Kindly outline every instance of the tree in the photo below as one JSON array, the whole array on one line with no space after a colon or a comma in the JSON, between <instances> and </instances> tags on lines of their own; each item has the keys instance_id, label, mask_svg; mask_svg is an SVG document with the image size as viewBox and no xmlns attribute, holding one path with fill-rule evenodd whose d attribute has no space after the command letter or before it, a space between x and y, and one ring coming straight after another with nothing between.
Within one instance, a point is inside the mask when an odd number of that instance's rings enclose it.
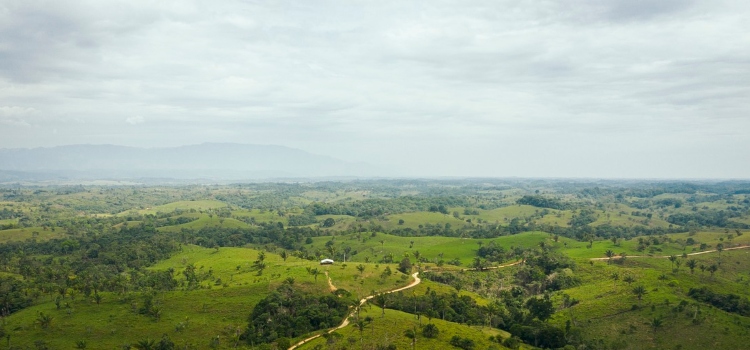
<instances>
[{"instance_id":1,"label":"tree","mask_svg":"<svg viewBox=\"0 0 750 350\"><path fill-rule=\"evenodd\" d=\"M610 250L607 250L605 254L609 258L608 260L608 264L611 264L612 259L615 255L614 251Z\"/></svg>"},{"instance_id":2,"label":"tree","mask_svg":"<svg viewBox=\"0 0 750 350\"><path fill-rule=\"evenodd\" d=\"M616 288L616 283L620 278L620 276L618 272L613 272L609 277L613 279L613 289Z\"/></svg>"},{"instance_id":3,"label":"tree","mask_svg":"<svg viewBox=\"0 0 750 350\"><path fill-rule=\"evenodd\" d=\"M320 273L321 273L319 269L317 268L310 268L308 271L308 273L314 276L315 283L316 281L317 283L317 278Z\"/></svg>"},{"instance_id":4,"label":"tree","mask_svg":"<svg viewBox=\"0 0 750 350\"><path fill-rule=\"evenodd\" d=\"M632 291L632 293L638 298L639 302L646 293L647 295L647 291L644 286L640 285L638 286L636 286Z\"/></svg>"},{"instance_id":5,"label":"tree","mask_svg":"<svg viewBox=\"0 0 750 350\"><path fill-rule=\"evenodd\" d=\"M84 340L78 340L75 345L75 349L80 349L85 350L87 347L87 342Z\"/></svg>"},{"instance_id":6,"label":"tree","mask_svg":"<svg viewBox=\"0 0 750 350\"><path fill-rule=\"evenodd\" d=\"M405 257L399 264L398 270L403 273L405 274L409 274L411 271L412 265L409 259L410 258Z\"/></svg>"},{"instance_id":7,"label":"tree","mask_svg":"<svg viewBox=\"0 0 750 350\"><path fill-rule=\"evenodd\" d=\"M359 271L360 275L364 272L366 267L364 266L366 265L360 264L356 266L356 269Z\"/></svg>"},{"instance_id":8,"label":"tree","mask_svg":"<svg viewBox=\"0 0 750 350\"><path fill-rule=\"evenodd\" d=\"M659 317L654 317L650 322L650 323L655 333L658 327L659 329L663 324L663 320Z\"/></svg>"},{"instance_id":9,"label":"tree","mask_svg":"<svg viewBox=\"0 0 750 350\"><path fill-rule=\"evenodd\" d=\"M707 268L710 273L711 277L713 277L714 273L718 270L718 266L716 264L712 264Z\"/></svg>"},{"instance_id":10,"label":"tree","mask_svg":"<svg viewBox=\"0 0 750 350\"><path fill-rule=\"evenodd\" d=\"M475 257L473 262L472 265L473 268L478 271L484 271L487 267L487 261L479 257Z\"/></svg>"},{"instance_id":11,"label":"tree","mask_svg":"<svg viewBox=\"0 0 750 350\"><path fill-rule=\"evenodd\" d=\"M360 334L360 342L363 338L363 332L367 325L366 321L362 319L358 319L354 324L355 327L359 330Z\"/></svg>"},{"instance_id":12,"label":"tree","mask_svg":"<svg viewBox=\"0 0 750 350\"><path fill-rule=\"evenodd\" d=\"M264 261L265 257L265 253L261 251L262 252L259 252L257 260L252 264L253 269L258 271L258 275L262 275L263 271L266 267L266 265Z\"/></svg>"},{"instance_id":13,"label":"tree","mask_svg":"<svg viewBox=\"0 0 750 350\"><path fill-rule=\"evenodd\" d=\"M669 259L671 268L674 268L674 264L677 260L677 257L675 255L671 255L667 258Z\"/></svg>"},{"instance_id":14,"label":"tree","mask_svg":"<svg viewBox=\"0 0 750 350\"><path fill-rule=\"evenodd\" d=\"M624 282L628 283L628 285L629 285L634 282L635 282L635 278L631 275L625 275L625 277L623 279Z\"/></svg>"},{"instance_id":15,"label":"tree","mask_svg":"<svg viewBox=\"0 0 750 350\"><path fill-rule=\"evenodd\" d=\"M422 331L422 335L426 338L436 338L439 334L439 330L437 326L431 323L427 323L423 328Z\"/></svg>"},{"instance_id":16,"label":"tree","mask_svg":"<svg viewBox=\"0 0 750 350\"><path fill-rule=\"evenodd\" d=\"M279 255L280 255L280 258L281 256L284 262L287 260L288 256L288 254L286 250L282 250Z\"/></svg>"},{"instance_id":17,"label":"tree","mask_svg":"<svg viewBox=\"0 0 750 350\"><path fill-rule=\"evenodd\" d=\"M384 293L380 293L375 296L374 300L376 305L380 306L381 307L382 313L381 317L384 317L385 315L384 311L388 303L389 299L388 294Z\"/></svg>"},{"instance_id":18,"label":"tree","mask_svg":"<svg viewBox=\"0 0 750 350\"><path fill-rule=\"evenodd\" d=\"M141 340L134 344L133 347L140 350L155 350L156 348L156 343L154 340L148 339L144 339L146 340Z\"/></svg>"},{"instance_id":19,"label":"tree","mask_svg":"<svg viewBox=\"0 0 750 350\"><path fill-rule=\"evenodd\" d=\"M686 265L690 270L691 274L695 273L694 272L694 270L697 266L697 261L693 259L689 259L688 261L687 259Z\"/></svg>"},{"instance_id":20,"label":"tree","mask_svg":"<svg viewBox=\"0 0 750 350\"><path fill-rule=\"evenodd\" d=\"M553 314L555 309L551 300L547 297L543 298L531 298L526 302L526 306L529 310L531 316L543 321L547 320Z\"/></svg>"},{"instance_id":21,"label":"tree","mask_svg":"<svg viewBox=\"0 0 750 350\"><path fill-rule=\"evenodd\" d=\"M49 329L47 328L51 327L53 321L53 317L50 315L45 314L41 312L40 312L36 320L36 322L40 327L44 329Z\"/></svg>"},{"instance_id":22,"label":"tree","mask_svg":"<svg viewBox=\"0 0 750 350\"><path fill-rule=\"evenodd\" d=\"M155 350L174 350L175 348L175 343L171 340L167 334L164 334L159 342L155 345Z\"/></svg>"},{"instance_id":23,"label":"tree","mask_svg":"<svg viewBox=\"0 0 750 350\"><path fill-rule=\"evenodd\" d=\"M411 339L411 348L414 349L417 345L417 334L416 330L412 329L408 329L404 331L404 336L410 339Z\"/></svg>"},{"instance_id":24,"label":"tree","mask_svg":"<svg viewBox=\"0 0 750 350\"><path fill-rule=\"evenodd\" d=\"M332 218L328 218L324 220L322 224L322 227L327 227L325 228L332 227L335 225L335 220Z\"/></svg>"}]
</instances>

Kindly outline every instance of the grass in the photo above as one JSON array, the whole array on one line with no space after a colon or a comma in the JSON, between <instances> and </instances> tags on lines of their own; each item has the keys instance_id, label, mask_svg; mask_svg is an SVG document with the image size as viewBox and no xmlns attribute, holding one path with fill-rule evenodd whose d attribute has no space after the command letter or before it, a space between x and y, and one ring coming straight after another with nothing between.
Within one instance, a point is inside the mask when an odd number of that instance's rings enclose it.
<instances>
[{"instance_id":1,"label":"grass","mask_svg":"<svg viewBox=\"0 0 750 350\"><path fill-rule=\"evenodd\" d=\"M454 348L448 343L454 335L474 340L477 349L487 349L493 344L499 349L505 349L499 344L490 342L488 337L499 335L504 338L509 337L508 333L493 328L468 326L436 319L429 320L423 316L421 324L433 323L439 330L439 336L433 339L422 337L420 323L414 315L399 311L386 309L384 318L379 307L364 307L360 314L360 318L372 317L372 321L363 329L362 334L352 324L335 332L339 337L334 338L336 344L351 344L352 348L371 348L379 345L394 344L399 349L408 349L412 347L411 340L403 334L408 329L417 329L416 349L447 349ZM317 345L325 348L328 340L320 337L304 345L298 349L314 349Z\"/></svg>"},{"instance_id":2,"label":"grass","mask_svg":"<svg viewBox=\"0 0 750 350\"><path fill-rule=\"evenodd\" d=\"M232 215L237 217L244 218L254 218L256 222L281 222L286 225L288 223L288 219L284 216L280 216L277 211L271 211L255 209L249 210L242 209L244 210L237 210L232 212Z\"/></svg>"},{"instance_id":3,"label":"grass","mask_svg":"<svg viewBox=\"0 0 750 350\"><path fill-rule=\"evenodd\" d=\"M11 343L15 346L32 347L35 340L44 339L51 348L72 348L78 340L85 340L90 348L99 349L108 349L119 348L126 343L131 344L144 339L160 339L165 333L179 346L191 344L199 348L207 348L211 338L219 335L225 339L231 336L230 332L237 329L245 329L247 317L254 306L266 292L266 287L258 285L224 289L200 290L185 292L178 291L159 294L156 299L163 312L161 319L157 321L152 318L135 313L132 308L132 303L138 304L141 299L135 294L119 296L111 293L102 293L103 299L101 306L79 296L75 302L68 299L63 301L71 306L57 310L53 302L49 302L23 310L7 318L6 328L11 336ZM40 311L53 317L52 326L48 329L43 329L35 323ZM177 331L176 326L182 322L188 325L184 331ZM230 348L229 343L221 348Z\"/></svg>"},{"instance_id":4,"label":"grass","mask_svg":"<svg viewBox=\"0 0 750 350\"><path fill-rule=\"evenodd\" d=\"M30 239L35 239L38 241L45 241L57 238L60 238L65 236L64 230L60 228L56 228L54 232L50 227L46 231L41 227L27 227L29 228L24 228L4 230L0 230L0 244L16 241L24 241Z\"/></svg>"},{"instance_id":5,"label":"grass","mask_svg":"<svg viewBox=\"0 0 750 350\"><path fill-rule=\"evenodd\" d=\"M198 219L184 224L160 227L158 231L169 232L180 232L183 228L186 229L198 230L205 227L237 228L248 228L249 225L236 219L230 218L221 218L214 215L210 216L207 214L187 214L183 216L193 216L198 217Z\"/></svg>"},{"instance_id":6,"label":"grass","mask_svg":"<svg viewBox=\"0 0 750 350\"><path fill-rule=\"evenodd\" d=\"M102 293L103 301L101 305L81 296L74 301L66 299L70 307L57 310L50 296L42 303L14 314L7 318L6 330L10 330L13 345L31 347L34 339L45 339L52 348L72 348L77 340L86 340L90 348L118 348L126 342L132 343L146 338L158 339L165 333L178 345L192 344L198 348L207 348L212 337L219 336L225 340L219 348L231 348L233 344L230 340L237 329L245 330L247 318L255 304L289 277L294 278L296 287L315 293L325 293L329 291L325 275L321 274L317 278L307 273L306 267L327 269L335 285L353 292L390 289L409 283L394 268L394 274L382 281L374 275L386 267L368 264L365 273L360 276L354 265L321 267L318 263L291 257L285 262L278 254L266 253L267 267L261 276L251 269L252 262L257 259L259 251L245 248L221 248L217 250L184 244L182 251L149 268L159 270L173 268L177 281L183 281L182 271L189 264L194 264L199 274L208 277L201 283L202 289L186 291L182 290L159 293L156 299L164 314L159 321L134 313L132 303L138 304L141 300L138 293L119 295L112 293ZM40 311L54 318L51 329L43 329L35 323ZM176 326L181 323L189 324L185 330L177 331Z\"/></svg>"},{"instance_id":7,"label":"grass","mask_svg":"<svg viewBox=\"0 0 750 350\"><path fill-rule=\"evenodd\" d=\"M434 212L410 212L406 213L388 215L386 220L377 221L377 223L388 229L409 228L416 230L421 226L432 225L442 224L440 225L450 224L453 228L465 226L468 223L451 215ZM404 220L404 224L399 226L399 220Z\"/></svg>"},{"instance_id":8,"label":"grass","mask_svg":"<svg viewBox=\"0 0 750 350\"><path fill-rule=\"evenodd\" d=\"M227 207L227 204L223 202L214 200L197 200L195 201L179 201L157 206L136 210L130 210L119 213L118 216L126 216L134 211L141 215L154 214L161 212L164 213L174 212L176 210L195 210L197 211Z\"/></svg>"},{"instance_id":9,"label":"grass","mask_svg":"<svg viewBox=\"0 0 750 350\"><path fill-rule=\"evenodd\" d=\"M694 325L692 319L695 314L695 301L686 296L689 289L706 285L717 292L747 295L750 278L750 252L741 250L689 257L707 265L722 260L720 269L713 278L708 272L702 273L697 269L692 275L683 263L683 267L675 274L668 259L630 259L623 265L598 262L592 264L580 264L578 273L584 280L582 285L563 291L581 302L569 310L558 311L553 318L553 323L564 326L565 321L575 318L578 324L590 338L604 339L608 342L618 342L626 349L658 349L679 347L686 348L743 348L750 328L750 319L719 310L705 304L698 305L702 314L701 325ZM631 291L637 285L645 286L648 292L640 302ZM647 324L656 317L664 320L664 325L655 331ZM633 276L637 280L630 286L621 280L626 275ZM608 277L614 272L619 273L621 278L616 284ZM682 300L689 304L680 311L675 310ZM633 305L639 306L635 311Z\"/></svg>"},{"instance_id":10,"label":"grass","mask_svg":"<svg viewBox=\"0 0 750 350\"><path fill-rule=\"evenodd\" d=\"M379 233L373 237L371 233L357 233L339 236L324 236L314 238L312 244L306 245L306 249L313 252L317 251L324 255L328 254L325 245L329 240L334 239L334 246L339 250L347 246L352 247L352 252L356 251L357 255L352 255L348 260L359 262L364 262L368 257L371 262L380 261L386 254L393 254L395 263L400 261L407 252L413 258L415 250L430 261L441 259L447 261L458 259L464 267L471 263L476 255L480 241L484 244L488 244L493 241L507 249L512 246L527 247L537 246L539 242L549 239L549 235L541 232L528 232L516 235L499 237L494 239L478 239L447 237L403 237Z\"/></svg>"}]
</instances>

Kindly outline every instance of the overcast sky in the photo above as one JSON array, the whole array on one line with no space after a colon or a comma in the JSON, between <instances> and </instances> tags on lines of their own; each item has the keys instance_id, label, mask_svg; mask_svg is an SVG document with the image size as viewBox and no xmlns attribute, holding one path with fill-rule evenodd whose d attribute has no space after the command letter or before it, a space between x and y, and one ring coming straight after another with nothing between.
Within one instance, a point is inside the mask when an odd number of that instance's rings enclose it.
<instances>
[{"instance_id":1,"label":"overcast sky","mask_svg":"<svg viewBox=\"0 0 750 350\"><path fill-rule=\"evenodd\" d=\"M631 0L350 1L66 1L0 0L0 148L37 147L87 143L155 147L217 142L283 145L333 157L385 166L402 175L657 178L750 178L750 2L743 0Z\"/></svg>"}]
</instances>

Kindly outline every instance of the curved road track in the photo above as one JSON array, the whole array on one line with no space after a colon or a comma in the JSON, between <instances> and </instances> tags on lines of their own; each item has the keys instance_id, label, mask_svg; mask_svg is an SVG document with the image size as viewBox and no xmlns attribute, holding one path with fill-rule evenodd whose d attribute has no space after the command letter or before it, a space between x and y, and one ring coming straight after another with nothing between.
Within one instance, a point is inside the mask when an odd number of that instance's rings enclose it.
<instances>
[{"instance_id":1,"label":"curved road track","mask_svg":"<svg viewBox=\"0 0 750 350\"><path fill-rule=\"evenodd\" d=\"M357 309L367 302L369 300L375 297L375 295L370 295L360 300L358 306L348 315L344 319L340 325L325 332L312 336L301 341L292 346L287 350L293 350L300 346L325 334L331 333L335 331L343 328L349 325L349 318L353 316L356 313ZM386 294L402 291L413 287L421 283L421 279L418 276L418 271L411 275L415 279L411 283L403 287L384 292ZM329 278L329 285L332 290L335 290L334 287Z\"/></svg>"},{"instance_id":2,"label":"curved road track","mask_svg":"<svg viewBox=\"0 0 750 350\"><path fill-rule=\"evenodd\" d=\"M626 256L626 258L669 258L669 256L651 256L636 255L632 256ZM709 251L704 251L687 254L689 256L699 255L708 253L717 252L717 250L707 250ZM748 249L750 246L737 246L739 247L725 248L724 247L723 251L743 249ZM589 258L593 261L599 261L608 260L611 258L605 257L601 258ZM623 257L620 256L613 256L611 259L615 260Z\"/></svg>"},{"instance_id":3,"label":"curved road track","mask_svg":"<svg viewBox=\"0 0 750 350\"><path fill-rule=\"evenodd\" d=\"M349 319L356 313L357 309L376 296L376 294L365 297L360 300L358 306L348 315L344 319L340 325L322 333L312 336L300 341L287 349L289 350L293 350L325 334L328 334L345 327L349 325ZM415 279L410 284L388 291L382 293L386 294L393 293L405 290L413 287L421 283L421 279L418 276L419 272L416 272L411 276ZM503 268L520 264L523 261L516 261L508 264L490 267L486 268L486 270ZM335 292L336 288L332 283L326 272L326 276L328 279L329 289ZM468 269L472 271L476 269Z\"/></svg>"}]
</instances>

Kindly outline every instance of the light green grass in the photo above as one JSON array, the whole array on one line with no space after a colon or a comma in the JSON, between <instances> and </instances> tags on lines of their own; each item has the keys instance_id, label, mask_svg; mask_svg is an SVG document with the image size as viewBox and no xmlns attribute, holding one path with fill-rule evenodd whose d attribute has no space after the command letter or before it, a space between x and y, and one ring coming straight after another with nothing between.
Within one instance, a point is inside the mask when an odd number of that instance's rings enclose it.
<instances>
[{"instance_id":1,"label":"light green grass","mask_svg":"<svg viewBox=\"0 0 750 350\"><path fill-rule=\"evenodd\" d=\"M403 237L379 233L373 238L370 233L359 233L337 236L325 236L313 238L313 244L306 244L305 248L310 252L319 252L323 255L327 254L325 243L333 238L336 249L340 250L347 246L352 247L352 252L357 251L356 255L351 256L348 260L362 262L369 258L371 262L381 261L384 256L389 253L394 255L394 262L400 262L406 252L413 258L415 250L420 252L421 256L434 263L441 259L447 261L459 259L464 267L471 263L476 255L480 241L484 244L488 244L493 241L509 250L510 246L527 247L535 247L542 241L551 239L549 234L538 232L528 232L517 235L504 236L493 239L478 239L447 237ZM442 253L442 258L438 255Z\"/></svg>"},{"instance_id":2,"label":"light green grass","mask_svg":"<svg viewBox=\"0 0 750 350\"><path fill-rule=\"evenodd\" d=\"M625 342L625 349L671 349L678 345L685 349L712 348L730 349L741 348L748 337L750 319L716 309L706 304L700 304L700 309L707 318L700 326L692 324L695 301L686 296L690 288L707 285L713 290L723 293L734 293L747 297L750 266L750 252L740 250L694 256L689 258L707 265L722 261L721 267L714 277L697 269L693 274L684 266L675 274L668 259L628 259L624 265L596 262L592 265L580 263L578 273L583 279L582 285L563 291L578 300L579 304L570 309L557 312L551 321L561 327L573 316L588 337ZM641 301L637 300L631 289L642 284L648 292ZM655 317L662 317L665 325L655 332L648 324ZM681 312L676 312L672 309L681 301L686 301L689 305ZM631 286L621 280L626 275L632 276L637 280ZM616 283L609 277L615 271L622 278ZM633 305L641 306L636 310L632 310ZM668 306L664 300L669 300Z\"/></svg>"},{"instance_id":3,"label":"light green grass","mask_svg":"<svg viewBox=\"0 0 750 350\"><path fill-rule=\"evenodd\" d=\"M456 218L449 214L445 214L433 212L412 212L406 213L388 215L386 220L380 220L376 222L387 229L410 228L415 230L419 229L420 225L424 226L429 224L434 225L440 224L442 225L449 224L454 228L462 227L467 224L465 221ZM404 224L400 225L398 224L399 220L404 220Z\"/></svg>"},{"instance_id":4,"label":"light green grass","mask_svg":"<svg viewBox=\"0 0 750 350\"><path fill-rule=\"evenodd\" d=\"M448 343L453 335L474 340L476 345L475 349L486 349L493 344L499 349L506 349L499 344L490 342L488 337L500 335L505 339L509 334L498 329L468 326L436 319L429 320L422 316L422 324L432 323L436 325L440 332L438 337L433 339L426 338L421 335L420 323L414 315L399 311L386 309L384 318L380 309L375 306L363 308L360 314L360 318L371 317L373 321L360 333L352 324L334 333L341 335L335 344L348 344L352 338L352 348L371 348L378 345L393 344L399 349L412 349L411 340L403 335L406 330L416 328L418 335L416 345L416 349L450 349L455 348ZM319 345L326 349L326 340L321 337L306 344L298 349L312 349Z\"/></svg>"},{"instance_id":5,"label":"light green grass","mask_svg":"<svg viewBox=\"0 0 750 350\"><path fill-rule=\"evenodd\" d=\"M174 202L162 205L136 210L134 211L141 215L161 213L169 213L179 209L180 210L189 210L193 209L198 211L202 210L215 209L227 207L227 204L223 202L214 200L198 200L194 201L182 201ZM116 215L120 216L128 216L132 211L126 211Z\"/></svg>"},{"instance_id":6,"label":"light green grass","mask_svg":"<svg viewBox=\"0 0 750 350\"><path fill-rule=\"evenodd\" d=\"M205 227L238 228L249 228L249 225L236 219L230 218L221 218L214 215L212 217L206 214L194 214L199 217L198 219L184 224L160 227L158 230L164 232L180 232L183 228L185 229L198 230Z\"/></svg>"},{"instance_id":7,"label":"light green grass","mask_svg":"<svg viewBox=\"0 0 750 350\"><path fill-rule=\"evenodd\" d=\"M4 230L0 230L0 243L4 243L18 241L24 241L30 239L35 239L38 241L45 241L56 238L60 238L65 236L64 230L60 228L56 228L54 232L49 227L46 231L41 227L27 227L29 228L24 228Z\"/></svg>"},{"instance_id":8,"label":"light green grass","mask_svg":"<svg viewBox=\"0 0 750 350\"><path fill-rule=\"evenodd\" d=\"M266 210L262 210L256 209L248 210L242 209L244 210L237 210L232 212L233 216L241 218L254 218L256 222L281 222L286 225L288 222L287 216L280 216L277 211Z\"/></svg>"}]
</instances>

